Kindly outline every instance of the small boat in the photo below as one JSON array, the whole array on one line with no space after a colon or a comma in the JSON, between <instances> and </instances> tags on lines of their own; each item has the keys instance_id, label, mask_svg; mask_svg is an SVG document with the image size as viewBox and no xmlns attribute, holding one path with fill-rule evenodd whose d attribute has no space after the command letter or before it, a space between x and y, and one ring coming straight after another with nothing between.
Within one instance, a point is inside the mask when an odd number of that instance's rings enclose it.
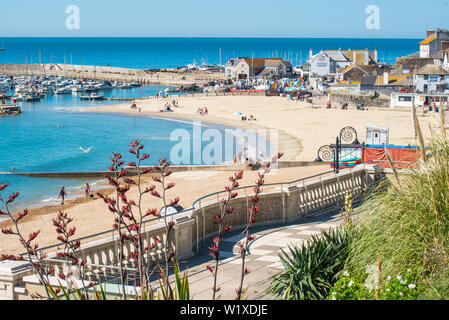
<instances>
[{"instance_id":1,"label":"small boat","mask_svg":"<svg viewBox=\"0 0 449 320\"><path fill-rule=\"evenodd\" d=\"M72 92L69 88L63 87L64 88L60 88L56 89L55 94L70 94Z\"/></svg>"},{"instance_id":2,"label":"small boat","mask_svg":"<svg viewBox=\"0 0 449 320\"><path fill-rule=\"evenodd\" d=\"M52 94L54 93L53 89L52 89L48 87L42 87L39 91L40 94L43 95L47 95Z\"/></svg>"},{"instance_id":3,"label":"small boat","mask_svg":"<svg viewBox=\"0 0 449 320\"><path fill-rule=\"evenodd\" d=\"M139 87L143 84L136 82L131 82L129 85L132 87Z\"/></svg>"},{"instance_id":4,"label":"small boat","mask_svg":"<svg viewBox=\"0 0 449 320\"><path fill-rule=\"evenodd\" d=\"M92 85L87 85L85 88L85 92L93 92L98 91L98 88Z\"/></svg>"},{"instance_id":5,"label":"small boat","mask_svg":"<svg viewBox=\"0 0 449 320\"><path fill-rule=\"evenodd\" d=\"M25 96L22 94L17 94L17 93L13 95L12 98L14 100L19 101L23 101L25 100Z\"/></svg>"},{"instance_id":6,"label":"small boat","mask_svg":"<svg viewBox=\"0 0 449 320\"><path fill-rule=\"evenodd\" d=\"M35 94L31 95L27 95L24 99L25 102L28 102L39 101L41 98L39 94Z\"/></svg>"},{"instance_id":7,"label":"small boat","mask_svg":"<svg viewBox=\"0 0 449 320\"><path fill-rule=\"evenodd\" d=\"M76 93L79 92L85 92L85 88L83 86L79 85L77 86L76 86L72 88L72 92Z\"/></svg>"},{"instance_id":8,"label":"small boat","mask_svg":"<svg viewBox=\"0 0 449 320\"><path fill-rule=\"evenodd\" d=\"M126 82L124 82L120 87L123 89L128 89L132 87Z\"/></svg>"},{"instance_id":9,"label":"small boat","mask_svg":"<svg viewBox=\"0 0 449 320\"><path fill-rule=\"evenodd\" d=\"M182 90L178 87L173 87L171 88L167 88L163 91L167 93L174 92L179 92Z\"/></svg>"},{"instance_id":10,"label":"small boat","mask_svg":"<svg viewBox=\"0 0 449 320\"><path fill-rule=\"evenodd\" d=\"M104 95L103 94L95 93L97 92L93 92L87 95L81 95L80 98L82 100L100 100L104 99Z\"/></svg>"}]
</instances>

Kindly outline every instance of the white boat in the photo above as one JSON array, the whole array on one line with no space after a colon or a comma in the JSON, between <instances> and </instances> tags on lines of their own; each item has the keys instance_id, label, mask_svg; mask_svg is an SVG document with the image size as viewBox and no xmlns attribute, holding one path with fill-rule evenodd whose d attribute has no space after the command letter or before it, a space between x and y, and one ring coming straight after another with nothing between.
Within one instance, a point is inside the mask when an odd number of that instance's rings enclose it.
<instances>
[{"instance_id":1,"label":"white boat","mask_svg":"<svg viewBox=\"0 0 449 320\"><path fill-rule=\"evenodd\" d=\"M129 85L132 87L139 87L142 85L140 83L136 82L131 82Z\"/></svg>"},{"instance_id":2,"label":"white boat","mask_svg":"<svg viewBox=\"0 0 449 320\"><path fill-rule=\"evenodd\" d=\"M214 86L214 90L217 91L224 91L226 89L226 85L222 84L218 84Z\"/></svg>"},{"instance_id":3,"label":"white boat","mask_svg":"<svg viewBox=\"0 0 449 320\"><path fill-rule=\"evenodd\" d=\"M179 87L173 87L171 88L166 88L164 91L164 92L169 93L175 92L179 92L181 91Z\"/></svg>"},{"instance_id":4,"label":"white boat","mask_svg":"<svg viewBox=\"0 0 449 320\"><path fill-rule=\"evenodd\" d=\"M83 86L79 85L77 86L76 86L72 88L72 92L76 93L79 92L85 92L85 88Z\"/></svg>"},{"instance_id":5,"label":"white boat","mask_svg":"<svg viewBox=\"0 0 449 320\"><path fill-rule=\"evenodd\" d=\"M17 93L13 95L12 98L14 100L19 101L23 101L25 100L25 96L22 94L17 94Z\"/></svg>"},{"instance_id":6,"label":"white boat","mask_svg":"<svg viewBox=\"0 0 449 320\"><path fill-rule=\"evenodd\" d=\"M20 94L24 94L28 92L28 88L27 88L24 86L17 86L15 89L15 93Z\"/></svg>"},{"instance_id":7,"label":"white boat","mask_svg":"<svg viewBox=\"0 0 449 320\"><path fill-rule=\"evenodd\" d=\"M97 92L93 92L87 95L81 95L80 98L82 100L100 100L104 99L104 95L103 94L95 93Z\"/></svg>"},{"instance_id":8,"label":"white boat","mask_svg":"<svg viewBox=\"0 0 449 320\"><path fill-rule=\"evenodd\" d=\"M267 85L261 84L263 85L259 85L255 87L255 90L267 90L269 89L268 85Z\"/></svg>"},{"instance_id":9,"label":"white boat","mask_svg":"<svg viewBox=\"0 0 449 320\"><path fill-rule=\"evenodd\" d=\"M121 86L122 89L128 89L132 87L126 82L124 82Z\"/></svg>"},{"instance_id":10,"label":"white boat","mask_svg":"<svg viewBox=\"0 0 449 320\"><path fill-rule=\"evenodd\" d=\"M65 87L61 88L56 89L55 94L70 94L72 92L69 88Z\"/></svg>"},{"instance_id":11,"label":"white boat","mask_svg":"<svg viewBox=\"0 0 449 320\"><path fill-rule=\"evenodd\" d=\"M47 87L42 87L38 92L42 95L44 95L53 94L54 92L51 88Z\"/></svg>"}]
</instances>

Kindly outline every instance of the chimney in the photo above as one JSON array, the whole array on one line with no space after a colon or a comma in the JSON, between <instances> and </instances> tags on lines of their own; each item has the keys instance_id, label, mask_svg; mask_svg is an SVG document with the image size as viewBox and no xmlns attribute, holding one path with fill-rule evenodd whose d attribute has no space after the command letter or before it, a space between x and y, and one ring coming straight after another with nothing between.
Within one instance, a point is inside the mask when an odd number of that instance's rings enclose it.
<instances>
[{"instance_id":1,"label":"chimney","mask_svg":"<svg viewBox=\"0 0 449 320\"><path fill-rule=\"evenodd\" d=\"M389 73L386 71L385 70L383 77L383 85L388 85L389 83Z\"/></svg>"}]
</instances>

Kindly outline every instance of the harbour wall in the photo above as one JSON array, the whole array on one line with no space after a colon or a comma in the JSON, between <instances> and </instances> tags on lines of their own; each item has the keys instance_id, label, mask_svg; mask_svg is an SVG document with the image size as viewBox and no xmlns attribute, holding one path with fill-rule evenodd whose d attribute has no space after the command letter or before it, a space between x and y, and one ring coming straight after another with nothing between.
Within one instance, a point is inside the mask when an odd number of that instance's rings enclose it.
<instances>
[{"instance_id":1,"label":"harbour wall","mask_svg":"<svg viewBox=\"0 0 449 320\"><path fill-rule=\"evenodd\" d=\"M137 82L145 84L182 85L187 85L195 83L201 83L213 80L225 78L224 73L218 72L183 72L176 69L164 69L150 70L125 68L106 66L62 64L51 63L43 64L5 63L0 63L0 74L11 76L28 76L32 75L37 76L62 76L72 78L117 81Z\"/></svg>"}]
</instances>

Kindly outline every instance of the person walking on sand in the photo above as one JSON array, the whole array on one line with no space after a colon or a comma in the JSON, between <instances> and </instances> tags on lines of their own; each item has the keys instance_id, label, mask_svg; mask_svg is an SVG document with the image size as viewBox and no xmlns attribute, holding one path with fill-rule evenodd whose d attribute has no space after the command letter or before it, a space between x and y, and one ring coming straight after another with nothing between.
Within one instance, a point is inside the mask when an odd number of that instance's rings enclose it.
<instances>
[{"instance_id":1,"label":"person walking on sand","mask_svg":"<svg viewBox=\"0 0 449 320\"><path fill-rule=\"evenodd\" d=\"M64 199L67 194L65 191L65 187L63 186L60 191L59 194L58 198L61 197L62 199L61 205L64 205Z\"/></svg>"}]
</instances>

